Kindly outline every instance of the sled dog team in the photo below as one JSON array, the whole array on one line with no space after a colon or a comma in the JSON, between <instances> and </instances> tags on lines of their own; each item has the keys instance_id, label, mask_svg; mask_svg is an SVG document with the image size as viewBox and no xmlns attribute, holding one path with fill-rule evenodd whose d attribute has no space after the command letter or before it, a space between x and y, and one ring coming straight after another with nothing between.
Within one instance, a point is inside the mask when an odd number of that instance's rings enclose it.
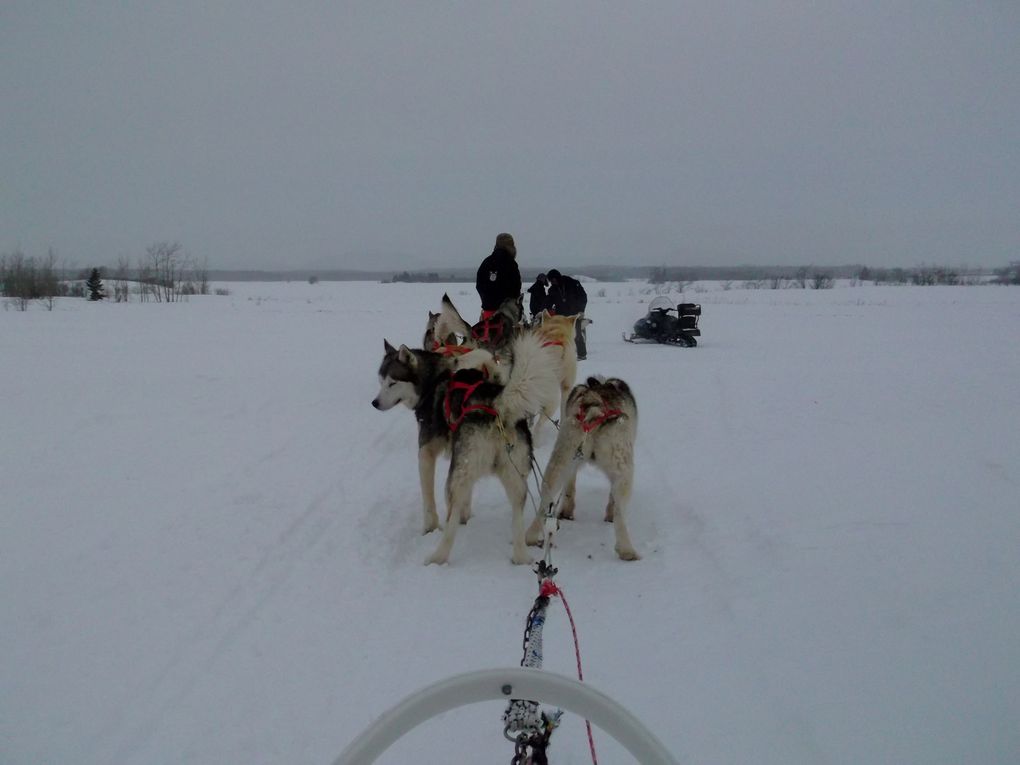
<instances>
[{"instance_id":1,"label":"sled dog team","mask_svg":"<svg viewBox=\"0 0 1020 765\"><path fill-rule=\"evenodd\" d=\"M519 565L533 562L526 546L543 543L543 513L561 498L558 515L563 519L574 518L576 474L583 463L593 464L608 477L611 489L604 520L614 523L616 554L626 561L640 558L629 537L626 520L633 479L633 453L637 422L637 406L628 385L620 379L594 376L575 386L578 359L574 339L577 316L554 316L543 311L531 327L523 323L521 299L506 299L497 310L473 325L466 322L445 293L438 313L429 313L422 348L396 347L384 340L384 354L379 370L380 390L372 405L383 412L401 403L413 411L418 423L418 460L424 515L423 534L440 528L435 498L435 466L440 454L451 460L445 487L446 519L439 544L426 563L447 563L459 526L470 519L472 488L482 476L496 475L505 490L512 512L512 562ZM534 434L557 423L559 430L542 479L538 514L526 529L525 506L534 458Z\"/></svg>"}]
</instances>

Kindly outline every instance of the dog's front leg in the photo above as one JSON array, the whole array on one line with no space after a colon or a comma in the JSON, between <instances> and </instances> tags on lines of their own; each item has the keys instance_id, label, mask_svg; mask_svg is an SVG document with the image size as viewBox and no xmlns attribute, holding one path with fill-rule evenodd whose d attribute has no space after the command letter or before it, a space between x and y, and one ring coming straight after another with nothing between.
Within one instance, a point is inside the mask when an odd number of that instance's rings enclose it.
<instances>
[{"instance_id":1,"label":"dog's front leg","mask_svg":"<svg viewBox=\"0 0 1020 765\"><path fill-rule=\"evenodd\" d=\"M419 448L419 469L424 515L423 534L427 534L439 527L435 498L435 470L438 454L437 448L432 444L425 444Z\"/></svg>"}]
</instances>

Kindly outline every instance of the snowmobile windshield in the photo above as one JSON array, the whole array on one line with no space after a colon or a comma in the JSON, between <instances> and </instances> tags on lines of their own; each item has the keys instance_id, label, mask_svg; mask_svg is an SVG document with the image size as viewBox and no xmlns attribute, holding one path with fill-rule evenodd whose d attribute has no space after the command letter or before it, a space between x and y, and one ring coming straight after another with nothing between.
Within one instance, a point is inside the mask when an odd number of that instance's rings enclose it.
<instances>
[{"instance_id":1,"label":"snowmobile windshield","mask_svg":"<svg viewBox=\"0 0 1020 765\"><path fill-rule=\"evenodd\" d=\"M657 310L665 310L670 311L674 309L675 307L673 303L668 296L660 295L653 299L649 304L648 312L649 314Z\"/></svg>"}]
</instances>

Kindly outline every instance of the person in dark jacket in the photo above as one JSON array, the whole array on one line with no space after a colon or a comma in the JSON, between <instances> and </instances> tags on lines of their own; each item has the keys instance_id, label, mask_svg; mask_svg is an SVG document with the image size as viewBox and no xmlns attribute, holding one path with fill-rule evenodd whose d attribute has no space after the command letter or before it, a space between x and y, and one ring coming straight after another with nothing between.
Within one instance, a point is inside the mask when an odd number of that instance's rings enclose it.
<instances>
[{"instance_id":1,"label":"person in dark jacket","mask_svg":"<svg viewBox=\"0 0 1020 765\"><path fill-rule=\"evenodd\" d=\"M549 282L548 303L547 307L551 312L561 315L573 315L583 313L587 303L587 295L581 283L577 280L571 277L563 275L556 269L551 269L547 276Z\"/></svg>"},{"instance_id":2,"label":"person in dark jacket","mask_svg":"<svg viewBox=\"0 0 1020 765\"><path fill-rule=\"evenodd\" d=\"M548 301L547 293L549 283L546 274L540 273L537 277L535 283L529 287L527 291L530 295L529 302L529 308L533 321L540 312L545 309Z\"/></svg>"},{"instance_id":3,"label":"person in dark jacket","mask_svg":"<svg viewBox=\"0 0 1020 765\"><path fill-rule=\"evenodd\" d=\"M476 289L481 299L482 317L486 318L499 308L504 301L509 298L517 299L521 296L522 281L516 258L516 249L513 237L508 233L501 233L497 236L493 252L483 260L478 269L476 277Z\"/></svg>"},{"instance_id":4,"label":"person in dark jacket","mask_svg":"<svg viewBox=\"0 0 1020 765\"><path fill-rule=\"evenodd\" d=\"M551 312L561 315L579 315L575 328L575 339L578 359L582 360L586 358L585 318L584 313L587 302L587 295L581 283L572 277L562 275L558 270L553 269L548 272L549 289L546 308Z\"/></svg>"}]
</instances>

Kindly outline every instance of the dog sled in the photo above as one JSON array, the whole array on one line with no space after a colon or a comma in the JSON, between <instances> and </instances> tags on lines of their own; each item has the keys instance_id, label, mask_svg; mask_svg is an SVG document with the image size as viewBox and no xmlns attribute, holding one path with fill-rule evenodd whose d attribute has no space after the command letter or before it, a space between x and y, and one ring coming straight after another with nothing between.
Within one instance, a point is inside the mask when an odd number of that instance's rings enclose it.
<instances>
[{"instance_id":1,"label":"dog sled","mask_svg":"<svg viewBox=\"0 0 1020 765\"><path fill-rule=\"evenodd\" d=\"M685 347L694 347L698 344L696 338L701 334L698 325L701 314L701 305L692 303L682 303L674 305L670 298L663 295L652 300L645 316L637 321L631 334L623 334L623 340L633 343L655 343Z\"/></svg>"},{"instance_id":2,"label":"dog sled","mask_svg":"<svg viewBox=\"0 0 1020 765\"><path fill-rule=\"evenodd\" d=\"M592 731L593 724L615 739L642 765L678 765L678 761L657 737L618 701L584 683L576 627L565 596L553 579L558 571L551 563L552 538L556 525L552 504L545 515L544 559L534 568L539 580L539 593L528 615L523 640L524 654L519 668L500 668L475 671L453 676L415 692L380 716L350 743L335 761L333 765L370 765L395 742L420 724L461 706L488 701L503 700L508 702L503 717L503 737L514 744L513 765L548 763L547 751L552 734L559 726L564 710L575 712L585 719L592 762L598 763ZM549 604L555 597L562 602L573 634L578 680L543 669L543 631ZM540 702L554 704L559 707L555 712L541 709Z\"/></svg>"},{"instance_id":3,"label":"dog sled","mask_svg":"<svg viewBox=\"0 0 1020 765\"><path fill-rule=\"evenodd\" d=\"M370 765L395 742L422 723L450 710L466 705L515 697L550 703L583 716L612 737L643 765L677 765L677 761L660 740L627 709L610 697L588 685L556 673L534 668L505 668L476 670L444 679L414 693L381 715L353 740L335 761L333 765ZM515 756L513 762L523 762L524 758Z\"/></svg>"}]
</instances>

